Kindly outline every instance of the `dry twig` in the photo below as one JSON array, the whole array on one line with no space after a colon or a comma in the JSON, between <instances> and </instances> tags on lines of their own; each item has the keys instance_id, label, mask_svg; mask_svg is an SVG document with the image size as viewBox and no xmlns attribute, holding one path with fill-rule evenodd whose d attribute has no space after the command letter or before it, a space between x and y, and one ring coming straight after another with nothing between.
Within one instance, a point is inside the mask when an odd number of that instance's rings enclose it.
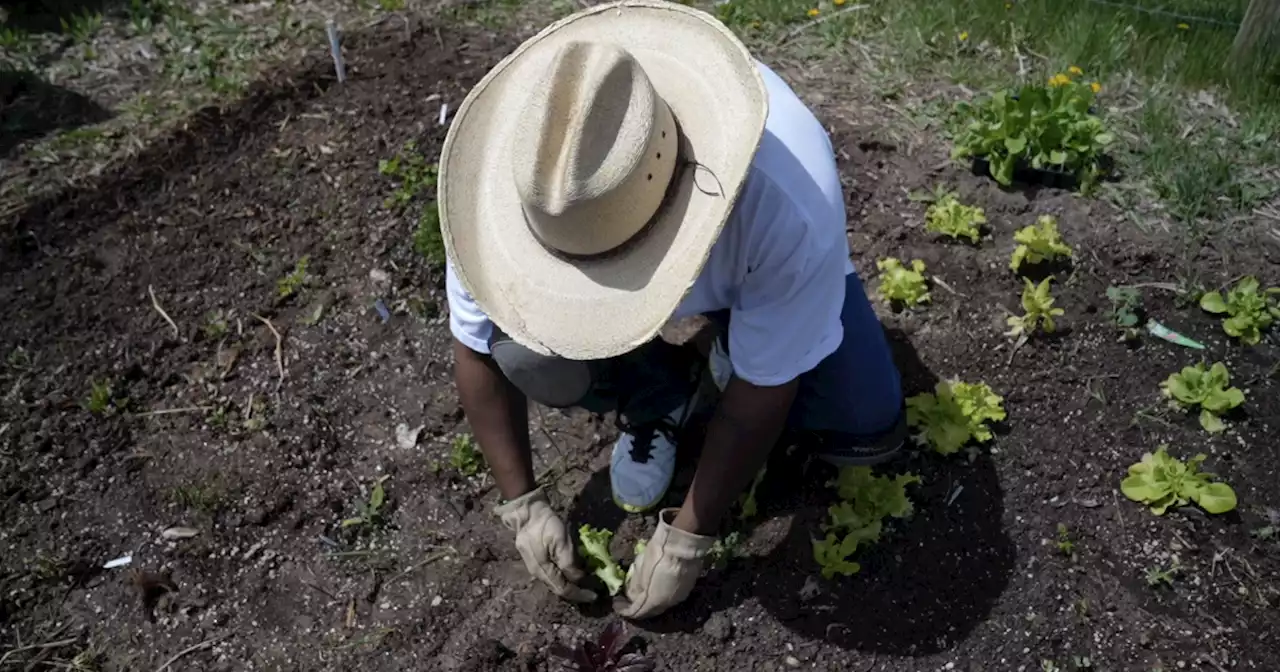
<instances>
[{"instance_id":1,"label":"dry twig","mask_svg":"<svg viewBox=\"0 0 1280 672\"><path fill-rule=\"evenodd\" d=\"M213 645L229 636L229 634L223 634L187 648L174 655L157 669L156 672L163 672L171 667L176 661L189 654L212 647Z\"/></svg>"},{"instance_id":2,"label":"dry twig","mask_svg":"<svg viewBox=\"0 0 1280 672\"><path fill-rule=\"evenodd\" d=\"M189 413L194 412L204 412L209 410L213 407L207 406L191 406L189 407L162 409L155 410L132 414L135 417L142 417L164 415Z\"/></svg>"},{"instance_id":3,"label":"dry twig","mask_svg":"<svg viewBox=\"0 0 1280 672\"><path fill-rule=\"evenodd\" d=\"M174 321L160 305L154 291L152 286L148 284L148 291L152 304L155 309L170 326L174 333L174 337L181 340L179 328Z\"/></svg>"},{"instance_id":4,"label":"dry twig","mask_svg":"<svg viewBox=\"0 0 1280 672\"><path fill-rule=\"evenodd\" d=\"M283 366L282 347L282 338L279 332L270 320L255 313L253 316L267 326L275 338L275 359L278 371L279 379L276 388L278 391L282 385L285 377L285 371Z\"/></svg>"},{"instance_id":5,"label":"dry twig","mask_svg":"<svg viewBox=\"0 0 1280 672\"><path fill-rule=\"evenodd\" d=\"M397 574L387 581L385 585L389 585L395 582L413 572L427 565L447 557L452 554L457 554L457 551L451 547L430 555L421 561Z\"/></svg>"},{"instance_id":6,"label":"dry twig","mask_svg":"<svg viewBox=\"0 0 1280 672\"><path fill-rule=\"evenodd\" d=\"M0 656L0 665L3 665L12 655L26 651L52 649L71 645L77 642L79 639L74 637L40 644L36 644L19 647L11 650Z\"/></svg>"}]
</instances>

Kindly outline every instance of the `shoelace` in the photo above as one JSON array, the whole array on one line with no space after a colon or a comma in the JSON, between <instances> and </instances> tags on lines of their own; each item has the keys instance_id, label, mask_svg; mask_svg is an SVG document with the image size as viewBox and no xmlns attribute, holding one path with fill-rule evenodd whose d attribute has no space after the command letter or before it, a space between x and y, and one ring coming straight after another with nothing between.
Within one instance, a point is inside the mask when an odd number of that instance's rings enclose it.
<instances>
[{"instance_id":1,"label":"shoelace","mask_svg":"<svg viewBox=\"0 0 1280 672\"><path fill-rule=\"evenodd\" d=\"M620 421L617 423L619 431L627 433L634 437L630 451L631 459L639 464L647 463L652 456L651 452L653 439L660 434L674 445L680 426L668 417L664 417L656 421L642 425L632 426Z\"/></svg>"},{"instance_id":2,"label":"shoelace","mask_svg":"<svg viewBox=\"0 0 1280 672\"><path fill-rule=\"evenodd\" d=\"M615 416L615 425L619 432L630 434L634 439L630 452L632 460L638 463L647 463L651 457L652 441L657 434L664 436L670 443L675 444L677 435L694 410L693 405L705 374L706 366L704 361L693 369L691 392L684 402L684 409L678 422L672 420L668 415L651 422L633 425L622 420L621 415ZM625 399L620 407L626 408Z\"/></svg>"}]
</instances>

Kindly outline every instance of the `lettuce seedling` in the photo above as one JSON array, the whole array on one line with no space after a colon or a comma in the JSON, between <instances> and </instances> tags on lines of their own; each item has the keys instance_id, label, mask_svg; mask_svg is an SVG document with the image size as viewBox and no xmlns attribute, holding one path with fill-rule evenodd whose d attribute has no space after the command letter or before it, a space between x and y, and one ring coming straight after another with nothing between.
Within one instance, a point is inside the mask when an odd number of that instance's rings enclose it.
<instances>
[{"instance_id":1,"label":"lettuce seedling","mask_svg":"<svg viewBox=\"0 0 1280 672\"><path fill-rule=\"evenodd\" d=\"M1063 309L1054 307L1055 300L1050 293L1050 283L1052 278L1048 277L1037 285L1028 279L1024 279L1025 285L1021 300L1025 314L1021 316L1010 316L1007 320L1010 330L1005 334L1014 338L1033 335L1038 329L1049 334L1056 330L1055 317L1065 314Z\"/></svg>"},{"instance_id":2,"label":"lettuce seedling","mask_svg":"<svg viewBox=\"0 0 1280 672\"><path fill-rule=\"evenodd\" d=\"M861 568L860 564L848 559L857 549L862 540L857 536L851 533L839 538L835 533L828 533L823 540L812 540L814 559L819 564L822 577L829 580L838 574L845 576L850 576L859 572Z\"/></svg>"},{"instance_id":3,"label":"lettuce seedling","mask_svg":"<svg viewBox=\"0 0 1280 672\"><path fill-rule=\"evenodd\" d=\"M1014 239L1018 244L1013 253L1011 260L1011 269L1016 273L1024 263L1033 265L1063 257L1070 259L1073 255L1073 249L1064 243L1060 236L1056 219L1048 214L1038 218L1037 224L1026 227L1015 232Z\"/></svg>"},{"instance_id":4,"label":"lettuce seedling","mask_svg":"<svg viewBox=\"0 0 1280 672\"><path fill-rule=\"evenodd\" d=\"M1239 281L1227 294L1225 299L1219 291L1206 292L1200 299L1201 308L1216 315L1226 313L1229 317L1223 321L1223 328L1226 333L1249 345L1255 345L1261 340L1262 332L1268 329L1280 314L1280 307L1275 296L1280 295L1280 288L1273 287L1260 292L1260 282L1255 276L1247 276Z\"/></svg>"},{"instance_id":5,"label":"lettuce seedling","mask_svg":"<svg viewBox=\"0 0 1280 672\"><path fill-rule=\"evenodd\" d=\"M579 539L581 543L580 553L585 559L589 570L603 582L609 591L610 595L617 595L625 583L627 575L613 558L609 550L609 546L614 532L608 530L595 528L585 524L579 528Z\"/></svg>"},{"instance_id":6,"label":"lettuce seedling","mask_svg":"<svg viewBox=\"0 0 1280 672\"><path fill-rule=\"evenodd\" d=\"M990 440L993 436L987 422L1005 420L1006 414L1002 406L1003 399L984 383L970 384L957 381L944 381L937 384L934 393L925 393L911 397L907 401L907 421L910 426L920 430L915 437L918 442L929 445L940 454L953 454L970 441L985 442Z\"/></svg>"},{"instance_id":7,"label":"lettuce seedling","mask_svg":"<svg viewBox=\"0 0 1280 672\"><path fill-rule=\"evenodd\" d=\"M980 157L988 160L990 175L1002 185L1012 184L1017 167L1028 166L1035 169L1061 171L1075 175L1084 191L1091 189L1103 174L1102 155L1114 139L1100 119L1091 113L1095 92L1092 85L1058 74L1046 85L1028 84L1015 91L1002 91L974 103L959 103L953 120L954 146L952 152L953 159Z\"/></svg>"},{"instance_id":8,"label":"lettuce seedling","mask_svg":"<svg viewBox=\"0 0 1280 672\"><path fill-rule=\"evenodd\" d=\"M1197 455L1185 463L1168 455L1166 446L1161 444L1155 453L1146 453L1140 462L1129 467L1128 476L1121 482L1121 490L1128 499L1148 505L1154 514L1162 515L1171 507L1183 506L1192 500L1210 514L1224 513L1236 509L1237 499L1233 490L1226 483L1212 482L1217 479L1213 474L1200 471L1199 467L1206 457L1203 453Z\"/></svg>"},{"instance_id":9,"label":"lettuce seedling","mask_svg":"<svg viewBox=\"0 0 1280 672\"><path fill-rule=\"evenodd\" d=\"M1226 428L1220 416L1242 404L1245 398L1241 389L1229 386L1230 376L1225 364L1214 363L1207 371L1203 363L1183 368L1181 372L1173 374L1161 384L1162 393L1181 409L1190 409L1197 406L1201 408L1199 419L1202 427L1212 433L1221 433Z\"/></svg>"},{"instance_id":10,"label":"lettuce seedling","mask_svg":"<svg viewBox=\"0 0 1280 672\"><path fill-rule=\"evenodd\" d=\"M878 520L888 516L896 518L904 518L911 515L913 508L905 490L907 485L920 483L921 479L915 474L902 474L893 478L874 476L869 467L845 467L840 470L836 480L827 484L836 487L838 495L843 503L853 502L860 516L864 518Z\"/></svg>"},{"instance_id":11,"label":"lettuce seedling","mask_svg":"<svg viewBox=\"0 0 1280 672\"><path fill-rule=\"evenodd\" d=\"M877 261L877 267L880 272L880 295L887 302L897 301L907 306L914 306L931 301L927 283L924 276L925 264L920 260L912 260L910 268L904 267L898 259L891 257Z\"/></svg>"},{"instance_id":12,"label":"lettuce seedling","mask_svg":"<svg viewBox=\"0 0 1280 672\"><path fill-rule=\"evenodd\" d=\"M873 476L869 467L846 467L841 469L837 480L828 484L836 487L842 501L828 509L830 522L823 527L826 533L824 540L812 540L815 561L819 563L823 578L830 579L837 574L849 576L860 571L860 564L848 559L862 545L874 543L880 539L885 517L905 518L914 511L905 491L907 485L921 482L915 474L904 474L892 478Z\"/></svg>"},{"instance_id":13,"label":"lettuce seedling","mask_svg":"<svg viewBox=\"0 0 1280 672\"><path fill-rule=\"evenodd\" d=\"M979 207L962 205L957 199L954 194L940 190L936 200L926 210L926 230L955 239L963 237L968 239L973 243L977 243L981 235L980 225L986 223L984 210Z\"/></svg>"},{"instance_id":14,"label":"lettuce seedling","mask_svg":"<svg viewBox=\"0 0 1280 672\"><path fill-rule=\"evenodd\" d=\"M1124 341L1135 341L1140 335L1139 327L1145 320L1141 293L1136 288L1128 287L1110 286L1106 291L1106 295L1112 304L1110 315L1113 322L1122 330Z\"/></svg>"}]
</instances>

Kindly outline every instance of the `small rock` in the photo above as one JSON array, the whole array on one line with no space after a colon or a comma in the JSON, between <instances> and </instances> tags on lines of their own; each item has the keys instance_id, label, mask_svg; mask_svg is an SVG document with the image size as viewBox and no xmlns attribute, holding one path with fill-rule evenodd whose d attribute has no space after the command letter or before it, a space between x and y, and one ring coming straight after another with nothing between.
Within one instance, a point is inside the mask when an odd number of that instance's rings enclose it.
<instances>
[{"instance_id":1,"label":"small rock","mask_svg":"<svg viewBox=\"0 0 1280 672\"><path fill-rule=\"evenodd\" d=\"M267 514L265 510L261 508L254 508L247 512L244 519L246 523L255 526L261 526L267 522Z\"/></svg>"},{"instance_id":2,"label":"small rock","mask_svg":"<svg viewBox=\"0 0 1280 672\"><path fill-rule=\"evenodd\" d=\"M384 288L390 284L390 275L380 269L372 269L369 274L369 278L375 288L381 289Z\"/></svg>"},{"instance_id":3,"label":"small rock","mask_svg":"<svg viewBox=\"0 0 1280 672\"><path fill-rule=\"evenodd\" d=\"M179 526L164 529L161 534L162 539L170 541L176 540L187 539L197 536L200 532L195 528Z\"/></svg>"},{"instance_id":4,"label":"small rock","mask_svg":"<svg viewBox=\"0 0 1280 672\"><path fill-rule=\"evenodd\" d=\"M789 667L796 668L801 665L800 661L794 656L787 656L784 660L785 664Z\"/></svg>"},{"instance_id":5,"label":"small rock","mask_svg":"<svg viewBox=\"0 0 1280 672\"><path fill-rule=\"evenodd\" d=\"M48 513L58 506L58 500L55 496L39 501L36 506L39 513L43 514Z\"/></svg>"},{"instance_id":6,"label":"small rock","mask_svg":"<svg viewBox=\"0 0 1280 672\"><path fill-rule=\"evenodd\" d=\"M266 543L265 541L260 541L249 548L242 556L242 561L248 561L254 557L257 553L265 547Z\"/></svg>"},{"instance_id":7,"label":"small rock","mask_svg":"<svg viewBox=\"0 0 1280 672\"><path fill-rule=\"evenodd\" d=\"M408 450L413 448L417 445L419 437L423 429L421 425L415 428L411 428L405 423L401 423L396 426L395 431L396 442L398 447L404 450Z\"/></svg>"},{"instance_id":8,"label":"small rock","mask_svg":"<svg viewBox=\"0 0 1280 672\"><path fill-rule=\"evenodd\" d=\"M722 612L711 615L705 623L703 627L704 634L720 642L724 642L730 639L733 633L733 625L729 618Z\"/></svg>"},{"instance_id":9,"label":"small rock","mask_svg":"<svg viewBox=\"0 0 1280 672\"><path fill-rule=\"evenodd\" d=\"M441 595L436 595L431 602L431 607L437 607L442 603L443 599Z\"/></svg>"}]
</instances>

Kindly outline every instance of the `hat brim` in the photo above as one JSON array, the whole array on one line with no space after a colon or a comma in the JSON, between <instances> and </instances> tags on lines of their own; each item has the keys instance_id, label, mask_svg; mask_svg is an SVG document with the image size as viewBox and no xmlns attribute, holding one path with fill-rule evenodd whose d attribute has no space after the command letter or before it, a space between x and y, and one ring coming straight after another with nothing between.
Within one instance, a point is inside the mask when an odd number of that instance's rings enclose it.
<instances>
[{"instance_id":1,"label":"hat brim","mask_svg":"<svg viewBox=\"0 0 1280 672\"><path fill-rule=\"evenodd\" d=\"M625 0L580 12L548 27L502 61L471 91L457 113L442 149L438 201L444 245L458 279L489 318L516 341L537 351L573 359L601 359L627 352L654 338L695 282L730 213L745 179L764 128L769 103L763 81L748 50L727 28L705 13L676 4L646 0ZM619 45L634 55L681 128L681 157L667 201L648 229L615 254L587 260L573 260L550 253L529 231L515 186L510 147L517 117L560 46L573 41L604 41Z\"/></svg>"}]
</instances>

